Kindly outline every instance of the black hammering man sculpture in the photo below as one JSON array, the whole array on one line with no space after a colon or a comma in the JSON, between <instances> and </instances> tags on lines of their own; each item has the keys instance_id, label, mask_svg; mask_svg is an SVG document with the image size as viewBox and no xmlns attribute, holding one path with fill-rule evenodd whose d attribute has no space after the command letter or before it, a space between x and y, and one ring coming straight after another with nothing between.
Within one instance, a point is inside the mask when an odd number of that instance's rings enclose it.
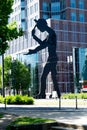
<instances>
[{"instance_id":1,"label":"black hammering man sculpture","mask_svg":"<svg viewBox=\"0 0 87 130\"><path fill-rule=\"evenodd\" d=\"M59 99L61 96L61 95L58 85L56 77L57 73L56 68L57 62L58 58L57 60L56 47L56 41L57 43L56 39L56 35L54 30L48 26L46 20L44 19L37 19L39 20L35 20L36 24L33 30L32 31L32 35L33 39L34 39L38 42L39 46L38 46L34 49L31 50L30 48L29 52L25 55L37 53L39 51L47 47L48 47L48 52L49 54L46 65L45 65L41 78L41 86L39 94L38 93L37 98L45 98L46 81L46 80L49 73L50 71L51 73L53 82L54 88L57 93ZM42 32L46 31L48 34L48 36L43 41L35 35L35 29L36 27Z\"/></svg>"}]
</instances>

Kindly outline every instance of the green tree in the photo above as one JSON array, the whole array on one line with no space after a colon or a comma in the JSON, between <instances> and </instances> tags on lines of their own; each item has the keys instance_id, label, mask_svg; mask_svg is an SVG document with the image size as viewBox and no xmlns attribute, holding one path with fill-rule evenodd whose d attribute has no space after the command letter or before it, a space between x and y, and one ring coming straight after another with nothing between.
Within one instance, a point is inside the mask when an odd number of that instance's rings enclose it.
<instances>
[{"instance_id":1,"label":"green tree","mask_svg":"<svg viewBox=\"0 0 87 130\"><path fill-rule=\"evenodd\" d=\"M17 27L17 23L15 21L11 23L8 24L8 21L9 17L13 10L12 9L13 4L14 0L3 0L1 1L0 2L0 55L4 54L5 52L8 48L8 42L14 39L15 38L19 37L17 36L22 36L23 34L23 32L21 28L18 29Z\"/></svg>"},{"instance_id":2,"label":"green tree","mask_svg":"<svg viewBox=\"0 0 87 130\"><path fill-rule=\"evenodd\" d=\"M12 60L11 56L6 56L4 60L4 84L5 86L9 86L9 72L11 69L11 64ZM0 88L2 85L2 77L1 79L2 75L2 66L0 66Z\"/></svg>"},{"instance_id":3,"label":"green tree","mask_svg":"<svg viewBox=\"0 0 87 130\"><path fill-rule=\"evenodd\" d=\"M9 41L13 40L15 37L15 39L18 38L18 37L23 35L23 33L22 29L17 27L17 25L16 21L12 21L14 22L8 24L10 14L14 11L13 10L12 8L14 0L0 0L0 55L2 55L2 89L3 97L5 96L4 89L4 55L3 55L8 48L10 46L8 45Z\"/></svg>"},{"instance_id":4,"label":"green tree","mask_svg":"<svg viewBox=\"0 0 87 130\"><path fill-rule=\"evenodd\" d=\"M0 64L0 89L2 85L1 77L2 73L2 68Z\"/></svg>"},{"instance_id":5,"label":"green tree","mask_svg":"<svg viewBox=\"0 0 87 130\"><path fill-rule=\"evenodd\" d=\"M12 62L12 58L9 54L9 56L6 56L4 60L4 83L5 87L9 87L10 80L11 76L11 70Z\"/></svg>"},{"instance_id":6,"label":"green tree","mask_svg":"<svg viewBox=\"0 0 87 130\"><path fill-rule=\"evenodd\" d=\"M33 95L37 95L39 92L39 85L38 72L38 65L36 64L37 65L33 68L32 69L33 76L32 76L33 78L32 83L33 81L32 94Z\"/></svg>"},{"instance_id":7,"label":"green tree","mask_svg":"<svg viewBox=\"0 0 87 130\"><path fill-rule=\"evenodd\" d=\"M4 60L4 86L7 87L12 87L13 85L13 89L14 87L17 91L17 93L20 88L23 90L25 90L29 88L31 82L30 79L31 81L30 71L30 67L24 64L17 60L12 61L12 57L10 56L6 56ZM2 72L1 71L2 69L0 65L0 88L1 86L1 78ZM12 86L10 86L10 81L12 84Z\"/></svg>"},{"instance_id":8,"label":"green tree","mask_svg":"<svg viewBox=\"0 0 87 130\"><path fill-rule=\"evenodd\" d=\"M16 60L12 63L12 83L15 90L16 88L17 92L17 94L19 89L24 90L28 89L29 88L30 80L30 72L28 67L25 66L27 65L22 64L20 61Z\"/></svg>"}]
</instances>

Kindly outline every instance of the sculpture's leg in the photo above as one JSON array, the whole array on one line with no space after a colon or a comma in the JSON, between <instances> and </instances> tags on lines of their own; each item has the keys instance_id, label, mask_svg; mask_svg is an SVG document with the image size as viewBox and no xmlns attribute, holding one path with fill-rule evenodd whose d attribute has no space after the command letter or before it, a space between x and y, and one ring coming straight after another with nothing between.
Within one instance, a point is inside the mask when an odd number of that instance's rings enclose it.
<instances>
[{"instance_id":1,"label":"sculpture's leg","mask_svg":"<svg viewBox=\"0 0 87 130\"><path fill-rule=\"evenodd\" d=\"M62 97L61 96L61 95L58 85L56 77L57 75L56 67L56 63L53 63L51 66L51 71L53 83L55 91L57 91L58 98Z\"/></svg>"},{"instance_id":2,"label":"sculpture's leg","mask_svg":"<svg viewBox=\"0 0 87 130\"><path fill-rule=\"evenodd\" d=\"M39 96L39 98L45 98L46 97L45 93L46 87L46 82L47 76L50 70L50 68L49 63L47 63L44 68L41 78L41 86Z\"/></svg>"}]
</instances>

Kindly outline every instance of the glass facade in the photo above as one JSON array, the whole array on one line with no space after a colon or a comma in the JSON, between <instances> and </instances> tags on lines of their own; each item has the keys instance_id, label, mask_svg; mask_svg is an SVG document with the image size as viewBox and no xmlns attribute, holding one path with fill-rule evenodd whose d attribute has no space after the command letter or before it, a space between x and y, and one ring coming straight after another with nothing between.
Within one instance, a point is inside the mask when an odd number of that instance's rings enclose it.
<instances>
[{"instance_id":1,"label":"glass facade","mask_svg":"<svg viewBox=\"0 0 87 130\"><path fill-rule=\"evenodd\" d=\"M23 52L12 56L13 62L16 58L17 59L28 66L30 70L31 83L30 84L29 88L31 88L31 95L34 96L39 93L39 84L38 86L39 82L38 78L39 80L38 73L38 54L28 55L23 55Z\"/></svg>"},{"instance_id":2,"label":"glass facade","mask_svg":"<svg viewBox=\"0 0 87 130\"><path fill-rule=\"evenodd\" d=\"M60 19L60 2L56 0L52 0L51 2L44 2L42 3L43 17L44 19L51 18L56 19Z\"/></svg>"},{"instance_id":3,"label":"glass facade","mask_svg":"<svg viewBox=\"0 0 87 130\"><path fill-rule=\"evenodd\" d=\"M26 4L25 0L21 0L21 26L23 29L24 32L27 28L26 15L27 17Z\"/></svg>"},{"instance_id":4,"label":"glass facade","mask_svg":"<svg viewBox=\"0 0 87 130\"><path fill-rule=\"evenodd\" d=\"M71 20L74 21L85 22L85 12L81 12L81 10L84 10L84 0L78 0L78 2L75 0L70 0L70 6L72 10L71 11ZM79 19L78 17L79 15Z\"/></svg>"},{"instance_id":5,"label":"glass facade","mask_svg":"<svg viewBox=\"0 0 87 130\"><path fill-rule=\"evenodd\" d=\"M75 84L75 90L78 92L80 92L82 88L82 84L81 83L85 80L87 80L87 66L86 68L87 64L87 48L74 48L73 51L74 67L74 78L75 82L74 80Z\"/></svg>"}]
</instances>

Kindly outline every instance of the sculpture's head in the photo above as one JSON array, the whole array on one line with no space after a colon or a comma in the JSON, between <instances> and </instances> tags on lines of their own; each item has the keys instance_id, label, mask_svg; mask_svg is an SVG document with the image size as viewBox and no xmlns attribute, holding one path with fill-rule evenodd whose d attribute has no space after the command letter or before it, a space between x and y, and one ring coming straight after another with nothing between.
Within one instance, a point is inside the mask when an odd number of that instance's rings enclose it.
<instances>
[{"instance_id":1,"label":"sculpture's head","mask_svg":"<svg viewBox=\"0 0 87 130\"><path fill-rule=\"evenodd\" d=\"M37 19L33 20L36 22L36 25L38 29L42 32L46 31L47 25L47 23L45 19L41 19L35 20Z\"/></svg>"}]
</instances>

